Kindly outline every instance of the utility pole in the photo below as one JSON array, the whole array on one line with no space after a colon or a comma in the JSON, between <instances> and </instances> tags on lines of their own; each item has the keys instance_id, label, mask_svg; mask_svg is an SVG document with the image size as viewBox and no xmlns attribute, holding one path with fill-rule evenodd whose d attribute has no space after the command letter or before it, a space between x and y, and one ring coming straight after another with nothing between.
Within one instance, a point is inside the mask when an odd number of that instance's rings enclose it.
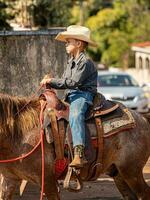
<instances>
[{"instance_id":1,"label":"utility pole","mask_svg":"<svg viewBox=\"0 0 150 200\"><path fill-rule=\"evenodd\" d=\"M21 23L22 27L30 27L31 26L30 21L30 15L28 11L28 6L33 2L30 0L21 0Z\"/></svg>"},{"instance_id":2,"label":"utility pole","mask_svg":"<svg viewBox=\"0 0 150 200\"><path fill-rule=\"evenodd\" d=\"M85 6L86 0L78 0L77 3L79 5L80 11L80 15L79 24L82 25L84 24L84 16L85 18L84 14L85 10Z\"/></svg>"},{"instance_id":3,"label":"utility pole","mask_svg":"<svg viewBox=\"0 0 150 200\"><path fill-rule=\"evenodd\" d=\"M84 10L83 1L81 0L79 1L80 13L80 19L79 24L82 25L83 25L84 21Z\"/></svg>"}]
</instances>

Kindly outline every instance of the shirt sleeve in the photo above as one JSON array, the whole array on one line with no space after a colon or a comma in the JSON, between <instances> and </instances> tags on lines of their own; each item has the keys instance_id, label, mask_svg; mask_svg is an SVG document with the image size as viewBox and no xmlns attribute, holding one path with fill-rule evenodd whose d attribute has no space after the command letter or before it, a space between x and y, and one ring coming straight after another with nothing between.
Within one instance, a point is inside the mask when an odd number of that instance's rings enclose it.
<instances>
[{"instance_id":1,"label":"shirt sleeve","mask_svg":"<svg viewBox=\"0 0 150 200\"><path fill-rule=\"evenodd\" d=\"M59 78L61 79L57 78L52 78L50 84L49 82L49 86L55 89L67 89L65 82L65 78Z\"/></svg>"},{"instance_id":2,"label":"shirt sleeve","mask_svg":"<svg viewBox=\"0 0 150 200\"><path fill-rule=\"evenodd\" d=\"M85 63L80 66L78 66L78 68L71 78L68 78L64 76L61 77L63 78L57 79L58 78L53 78L50 83L50 85L52 88L59 89L76 89L83 85L84 81L89 77L91 73L90 64L87 62Z\"/></svg>"},{"instance_id":3,"label":"shirt sleeve","mask_svg":"<svg viewBox=\"0 0 150 200\"><path fill-rule=\"evenodd\" d=\"M51 82L49 83L50 87L54 88L55 89L75 89L79 87L77 87L78 85L75 81L71 79L65 78L64 79L62 78L60 79L55 78L51 79Z\"/></svg>"}]
</instances>

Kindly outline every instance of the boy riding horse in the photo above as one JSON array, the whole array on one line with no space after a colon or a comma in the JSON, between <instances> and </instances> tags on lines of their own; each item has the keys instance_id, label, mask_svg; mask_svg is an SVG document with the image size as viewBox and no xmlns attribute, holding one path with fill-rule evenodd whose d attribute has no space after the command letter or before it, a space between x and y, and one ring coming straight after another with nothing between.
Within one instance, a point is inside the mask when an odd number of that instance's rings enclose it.
<instances>
[{"instance_id":1,"label":"boy riding horse","mask_svg":"<svg viewBox=\"0 0 150 200\"><path fill-rule=\"evenodd\" d=\"M85 56L85 50L88 45L96 46L94 42L90 38L90 31L87 27L75 25L72 25L67 28L67 31L61 32L57 35L55 39L59 41L65 42L66 52L69 54L70 58L68 61L66 70L63 74L62 78L49 78L45 77L41 82L41 85L48 85L52 88L57 89L67 89L65 94L65 99L70 105L69 118L69 122L72 134L73 145L74 151L74 160L70 163L70 167L75 167L79 168L84 166L87 162L84 152L85 148L85 114L89 106L92 105L93 98L97 91L97 70L93 63L90 59Z\"/></svg>"}]
</instances>

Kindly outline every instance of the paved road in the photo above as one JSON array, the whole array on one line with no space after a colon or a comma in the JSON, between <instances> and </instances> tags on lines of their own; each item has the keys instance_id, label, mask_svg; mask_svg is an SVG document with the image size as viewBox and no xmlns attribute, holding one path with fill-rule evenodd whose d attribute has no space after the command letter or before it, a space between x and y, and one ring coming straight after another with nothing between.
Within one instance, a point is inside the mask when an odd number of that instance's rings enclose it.
<instances>
[{"instance_id":1,"label":"paved road","mask_svg":"<svg viewBox=\"0 0 150 200\"><path fill-rule=\"evenodd\" d=\"M82 191L78 193L72 193L67 191L62 188L62 184L61 187L61 200L105 200L121 200L121 196L114 184L113 180L111 179L107 176L101 176L97 181L84 183L84 187ZM26 187L22 197L19 196L19 191L16 191L16 193L14 199L15 200L39 200L40 198L40 193L39 189L35 186L28 184L27 183L27 187ZM150 186L150 158L149 161L144 169L144 176L146 180L146 181ZM45 200L46 198L42 199Z\"/></svg>"},{"instance_id":2,"label":"paved road","mask_svg":"<svg viewBox=\"0 0 150 200\"><path fill-rule=\"evenodd\" d=\"M104 176L101 177L101 178L96 181L92 182L88 182L84 184L84 188L81 192L77 193L73 193L66 191L61 187L61 200L103 200L121 200L121 196L114 184L113 180L108 177ZM28 184L26 188L22 197L21 198L18 194L18 191L15 195L15 200L39 200L40 198L40 191L36 188L38 187ZM150 186L150 173L146 173L145 176L147 182ZM45 197L44 200L46 199Z\"/></svg>"},{"instance_id":3,"label":"paved road","mask_svg":"<svg viewBox=\"0 0 150 200\"><path fill-rule=\"evenodd\" d=\"M96 181L84 183L84 187L82 191L77 193L75 193L69 192L63 189L61 185L60 189L61 187L61 200L101 200L118 200L122 199L119 197L121 197L114 184L111 178L101 178L97 181ZM28 199L35 200L39 200L40 198L39 191L36 186L31 185L27 185L27 186L22 197L19 197L18 192L15 195L15 200L30 200Z\"/></svg>"}]
</instances>

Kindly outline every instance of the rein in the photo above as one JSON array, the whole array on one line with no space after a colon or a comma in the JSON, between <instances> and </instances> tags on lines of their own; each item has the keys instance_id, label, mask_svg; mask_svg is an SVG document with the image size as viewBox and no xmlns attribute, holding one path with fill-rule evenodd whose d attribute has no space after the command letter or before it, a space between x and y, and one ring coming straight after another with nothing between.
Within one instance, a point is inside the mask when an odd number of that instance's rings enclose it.
<instances>
[{"instance_id":1,"label":"rein","mask_svg":"<svg viewBox=\"0 0 150 200\"><path fill-rule=\"evenodd\" d=\"M40 200L44 199L43 198L44 188L44 180L45 174L44 167L45 169L44 156L44 134L43 121L44 117L43 113L46 105L46 101L45 103L41 104L40 117L40 124L41 128L40 129L40 133L41 137L39 141L33 149L24 155L14 158L4 160L0 160L0 163L9 163L24 159L25 158L31 155L37 148L41 143L41 147L42 161L42 176L41 191ZM15 115L15 116L20 114L19 113L30 103L30 101L26 103ZM32 99L36 96L36 93L37 93L41 90L42 86L40 86L36 92L33 96L32 94L31 100Z\"/></svg>"},{"instance_id":2,"label":"rein","mask_svg":"<svg viewBox=\"0 0 150 200\"><path fill-rule=\"evenodd\" d=\"M44 86L39 86L37 90L30 98L31 99L35 98L36 97L36 93L37 95L38 93L42 88ZM15 115L15 116L20 114L21 110L22 112L24 108L29 104L31 100L30 100L23 106L22 107Z\"/></svg>"}]
</instances>

